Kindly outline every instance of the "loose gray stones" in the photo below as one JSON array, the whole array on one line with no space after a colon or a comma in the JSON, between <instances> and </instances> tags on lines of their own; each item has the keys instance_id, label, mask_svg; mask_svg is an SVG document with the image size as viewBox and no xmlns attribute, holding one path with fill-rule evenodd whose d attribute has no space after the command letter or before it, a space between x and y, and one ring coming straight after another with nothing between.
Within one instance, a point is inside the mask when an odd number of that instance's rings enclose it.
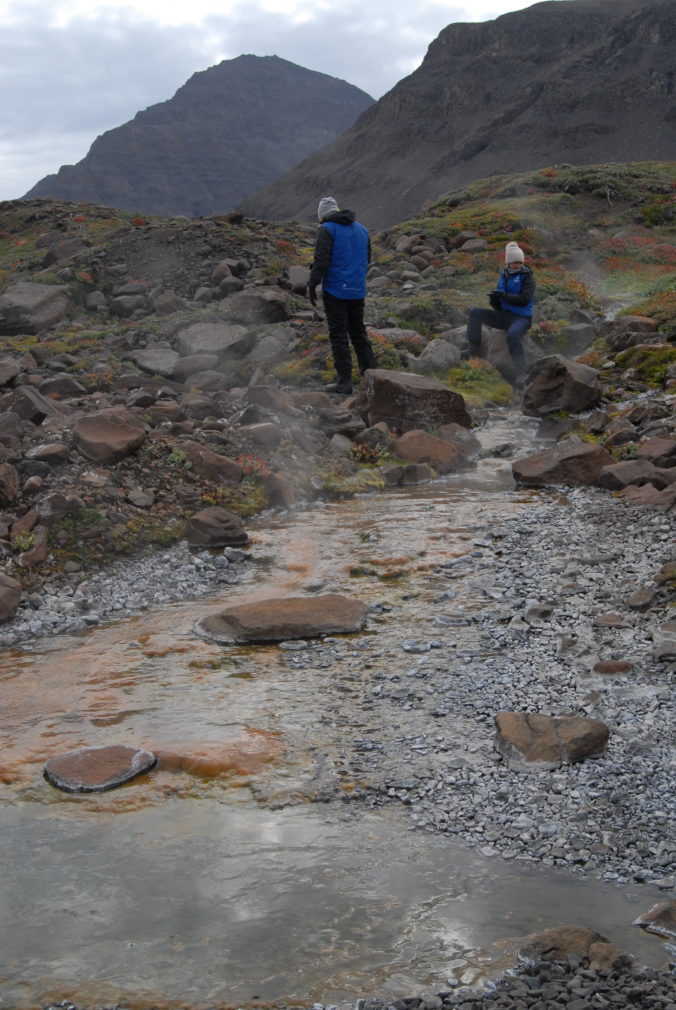
<instances>
[{"instance_id":1,"label":"loose gray stones","mask_svg":"<svg viewBox=\"0 0 676 1010\"><path fill-rule=\"evenodd\" d=\"M51 759L44 765L44 776L50 783L58 788L70 793L101 792L116 788L150 770L156 763L156 756L145 749L135 749L120 745L79 748L59 757Z\"/></svg>"},{"instance_id":2,"label":"loose gray stones","mask_svg":"<svg viewBox=\"0 0 676 1010\"><path fill-rule=\"evenodd\" d=\"M222 644L240 644L271 641L282 641L330 634L355 632L361 630L366 623L367 607L363 602L336 594L328 594L317 597L295 597L268 599L231 607L218 614L201 619L195 624L195 630L206 637Z\"/></svg>"}]
</instances>

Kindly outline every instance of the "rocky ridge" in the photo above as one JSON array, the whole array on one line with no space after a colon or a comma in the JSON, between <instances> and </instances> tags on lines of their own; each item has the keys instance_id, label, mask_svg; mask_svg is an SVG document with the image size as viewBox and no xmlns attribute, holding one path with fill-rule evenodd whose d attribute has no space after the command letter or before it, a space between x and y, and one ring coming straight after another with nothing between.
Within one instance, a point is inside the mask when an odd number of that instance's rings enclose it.
<instances>
[{"instance_id":1,"label":"rocky ridge","mask_svg":"<svg viewBox=\"0 0 676 1010\"><path fill-rule=\"evenodd\" d=\"M540 169L555 165L605 164L630 160L673 159L676 153L671 79L674 30L671 0L623 0L609 5L605 0L560 0L533 5L486 22L449 24L429 47L423 63L368 110L341 137L316 152L241 205L245 213L270 219L306 219L318 190L332 192L341 205L355 208L369 227L385 228L418 214L424 202L499 172Z\"/></svg>"},{"instance_id":2,"label":"rocky ridge","mask_svg":"<svg viewBox=\"0 0 676 1010\"><path fill-rule=\"evenodd\" d=\"M347 82L298 66L276 56L243 55L193 75L172 98L137 113L134 119L97 137L84 159L75 165L62 166L58 172L39 181L25 196L100 203L146 214L199 216L229 212L256 189L263 187L308 154L339 136L374 101L364 92Z\"/></svg>"}]
</instances>

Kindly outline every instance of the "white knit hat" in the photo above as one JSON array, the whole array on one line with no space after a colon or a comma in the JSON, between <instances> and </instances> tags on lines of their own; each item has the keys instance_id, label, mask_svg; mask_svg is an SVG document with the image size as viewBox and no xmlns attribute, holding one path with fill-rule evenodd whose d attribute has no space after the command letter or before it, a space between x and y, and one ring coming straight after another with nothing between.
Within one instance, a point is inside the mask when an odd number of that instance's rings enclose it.
<instances>
[{"instance_id":1,"label":"white knit hat","mask_svg":"<svg viewBox=\"0 0 676 1010\"><path fill-rule=\"evenodd\" d=\"M330 197L324 197L319 201L318 208L318 220L321 222L330 214L340 210L334 198L329 196Z\"/></svg>"},{"instance_id":2,"label":"white knit hat","mask_svg":"<svg viewBox=\"0 0 676 1010\"><path fill-rule=\"evenodd\" d=\"M523 250L518 245L516 242L510 242L506 245L505 256L505 263L508 264L516 261L523 263L525 258Z\"/></svg>"}]
</instances>

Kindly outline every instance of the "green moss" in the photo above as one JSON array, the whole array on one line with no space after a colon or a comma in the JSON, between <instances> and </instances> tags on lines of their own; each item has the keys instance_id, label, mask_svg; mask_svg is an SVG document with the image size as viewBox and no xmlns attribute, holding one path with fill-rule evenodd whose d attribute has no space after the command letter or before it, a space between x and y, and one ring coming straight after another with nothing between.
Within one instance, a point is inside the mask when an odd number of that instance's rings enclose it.
<instances>
[{"instance_id":1,"label":"green moss","mask_svg":"<svg viewBox=\"0 0 676 1010\"><path fill-rule=\"evenodd\" d=\"M505 381L497 370L485 359L473 358L444 373L436 373L435 377L446 384L450 389L461 394L467 403L472 406L481 406L489 404L502 405L508 404L513 396L512 387Z\"/></svg>"},{"instance_id":2,"label":"green moss","mask_svg":"<svg viewBox=\"0 0 676 1010\"><path fill-rule=\"evenodd\" d=\"M676 346L654 345L640 345L627 349L616 356L616 364L621 370L630 369L636 370L639 381L654 387L660 387L664 385L668 367L676 361Z\"/></svg>"},{"instance_id":3,"label":"green moss","mask_svg":"<svg viewBox=\"0 0 676 1010\"><path fill-rule=\"evenodd\" d=\"M385 482L383 477L378 470L367 467L361 467L356 474L348 474L333 472L326 472L321 475L322 487L324 491L328 496L337 498L348 497L371 491L384 490Z\"/></svg>"}]
</instances>

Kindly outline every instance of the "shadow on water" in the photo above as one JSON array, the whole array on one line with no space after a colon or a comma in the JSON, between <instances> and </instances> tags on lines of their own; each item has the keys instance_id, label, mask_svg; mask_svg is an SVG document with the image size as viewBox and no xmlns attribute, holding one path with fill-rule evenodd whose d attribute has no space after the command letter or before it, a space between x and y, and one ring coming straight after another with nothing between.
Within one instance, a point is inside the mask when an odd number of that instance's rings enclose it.
<instances>
[{"instance_id":1,"label":"shadow on water","mask_svg":"<svg viewBox=\"0 0 676 1010\"><path fill-rule=\"evenodd\" d=\"M316 804L324 765L329 767L348 733L372 732L377 714L359 707L341 683L369 681L368 651L391 670L403 663L399 638L425 628L429 600L438 590L434 565L471 553L478 531L494 519L527 511L535 494L515 491L508 462L498 456L481 460L476 469L430 485L326 505L294 515L273 516L253 527L253 564L240 584L216 598L167 607L77 636L55 638L1 658L3 748L0 755L3 867L0 883L0 1008L34 1007L60 997L83 1003L126 998L136 1007L239 1005L253 1000L340 1001L360 992L405 995L426 986L442 988L449 977L471 985L512 964L517 938L545 926L574 921L596 928L650 964L663 964L660 946L628 924L656 898L645 889L616 888L488 858L441 837L410 831L410 823L395 809L366 814L354 804ZM295 668L278 646L225 649L199 639L191 630L196 619L236 601L322 589L353 593L370 603L388 601L397 616L371 622L367 633L339 640L349 666ZM52 789L42 777L43 762L74 747L115 743L148 747L160 756L155 771L114 792L75 796ZM493 445L514 439L514 423L502 421L487 430ZM533 428L523 427L519 435L528 443ZM449 726L460 741L464 730Z\"/></svg>"}]
</instances>

